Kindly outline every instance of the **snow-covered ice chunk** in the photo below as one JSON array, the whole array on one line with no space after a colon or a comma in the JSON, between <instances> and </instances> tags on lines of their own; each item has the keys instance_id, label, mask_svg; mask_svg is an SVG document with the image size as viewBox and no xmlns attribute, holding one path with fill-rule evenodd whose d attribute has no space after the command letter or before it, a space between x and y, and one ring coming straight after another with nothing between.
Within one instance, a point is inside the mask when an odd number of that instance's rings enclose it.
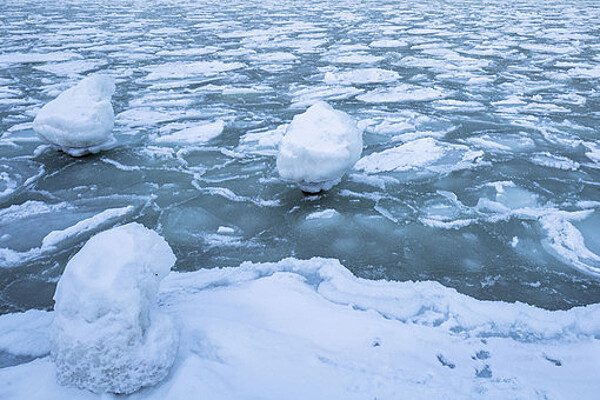
<instances>
[{"instance_id":1,"label":"snow-covered ice chunk","mask_svg":"<svg viewBox=\"0 0 600 400\"><path fill-rule=\"evenodd\" d=\"M187 128L167 135L160 136L155 138L153 142L162 143L200 144L204 143L220 135L223 131L225 124L223 120L219 120L211 123L206 123Z\"/></svg>"},{"instance_id":2,"label":"snow-covered ice chunk","mask_svg":"<svg viewBox=\"0 0 600 400\"><path fill-rule=\"evenodd\" d=\"M52 328L52 343L51 354L56 366L58 380L62 384L98 392L131 393L143 387L156 384L166 376L174 360L178 345L178 334L170 317L158 311L156 301L159 283L169 272L175 261L175 256L166 241L155 232L137 223L132 223L102 232L92 237L67 265L55 293L55 316Z\"/></svg>"},{"instance_id":3,"label":"snow-covered ice chunk","mask_svg":"<svg viewBox=\"0 0 600 400\"><path fill-rule=\"evenodd\" d=\"M80 156L91 153L95 153L114 147L116 140L111 132L114 126L114 112L111 102L111 98L115 90L114 78L103 75L93 75L82 80L75 86L63 92L55 99L46 104L38 113L33 123L33 127L37 134L45 141L59 148L63 151L73 156Z\"/></svg>"},{"instance_id":4,"label":"snow-covered ice chunk","mask_svg":"<svg viewBox=\"0 0 600 400\"><path fill-rule=\"evenodd\" d=\"M280 176L284 179L296 182L303 191L312 193L330 189L339 182L348 169L352 167L360 157L362 150L362 132L352 118L343 112L335 110L325 102L317 102L304 113L295 116L281 142L277 159L277 166Z\"/></svg>"}]
</instances>

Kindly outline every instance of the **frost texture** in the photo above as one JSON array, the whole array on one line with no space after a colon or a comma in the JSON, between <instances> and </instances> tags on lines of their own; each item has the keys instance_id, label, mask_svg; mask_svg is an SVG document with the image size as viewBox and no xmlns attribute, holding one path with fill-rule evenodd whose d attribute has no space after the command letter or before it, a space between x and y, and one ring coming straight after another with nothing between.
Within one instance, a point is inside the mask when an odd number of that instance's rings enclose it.
<instances>
[{"instance_id":1,"label":"frost texture","mask_svg":"<svg viewBox=\"0 0 600 400\"><path fill-rule=\"evenodd\" d=\"M114 113L111 102L111 98L115 90L114 78L102 75L94 75L84 79L75 86L63 92L55 99L46 104L38 113L33 123L33 127L37 134L45 141L76 157L91 153L96 153L114 147L116 141L112 133L114 125Z\"/></svg>"},{"instance_id":2,"label":"frost texture","mask_svg":"<svg viewBox=\"0 0 600 400\"><path fill-rule=\"evenodd\" d=\"M352 167L360 157L362 150L362 132L357 126L354 120L345 113L335 110L325 102L319 101L308 109L305 113L295 116L281 142L277 159L277 166L280 176L284 179L296 182L304 192L314 193L324 190L329 190L339 182L348 169Z\"/></svg>"},{"instance_id":3,"label":"frost texture","mask_svg":"<svg viewBox=\"0 0 600 400\"><path fill-rule=\"evenodd\" d=\"M169 272L175 261L175 256L167 243L156 233L136 223L132 223L105 231L91 238L81 250L70 260L58 285L55 296L55 316L52 328L52 345L51 354L56 366L58 379L61 384L98 392L131 393L143 387L156 384L166 376L174 360L178 345L178 336L171 318L159 312L156 303L156 299L159 283Z\"/></svg>"}]
</instances>

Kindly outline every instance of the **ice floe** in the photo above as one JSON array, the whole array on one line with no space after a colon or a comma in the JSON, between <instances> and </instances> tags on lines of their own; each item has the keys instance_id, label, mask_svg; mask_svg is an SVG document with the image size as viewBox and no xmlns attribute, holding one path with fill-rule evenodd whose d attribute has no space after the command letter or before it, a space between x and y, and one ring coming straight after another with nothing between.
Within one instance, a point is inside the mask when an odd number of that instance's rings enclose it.
<instances>
[{"instance_id":1,"label":"ice floe","mask_svg":"<svg viewBox=\"0 0 600 400\"><path fill-rule=\"evenodd\" d=\"M228 63L220 61L195 61L191 62L177 61L148 67L149 74L143 79L146 81L155 81L167 79L188 79L199 76L213 76L218 74L235 70L244 67L245 63L237 62Z\"/></svg>"},{"instance_id":2,"label":"ice floe","mask_svg":"<svg viewBox=\"0 0 600 400\"><path fill-rule=\"evenodd\" d=\"M159 136L152 140L156 143L161 143L192 144L200 144L205 143L217 137L222 133L225 126L225 122L220 120L215 122L202 124L190 127L170 134Z\"/></svg>"},{"instance_id":3,"label":"ice floe","mask_svg":"<svg viewBox=\"0 0 600 400\"><path fill-rule=\"evenodd\" d=\"M449 94L442 90L437 88L422 87L406 84L402 84L397 86L387 88L375 89L369 92L357 96L357 99L366 103L386 103L409 102L423 102L440 99L445 97Z\"/></svg>"},{"instance_id":4,"label":"ice floe","mask_svg":"<svg viewBox=\"0 0 600 400\"><path fill-rule=\"evenodd\" d=\"M378 68L365 68L363 69L358 69L336 72L325 72L324 79L325 83L330 84L355 85L390 82L398 80L400 76L397 72Z\"/></svg>"},{"instance_id":5,"label":"ice floe","mask_svg":"<svg viewBox=\"0 0 600 400\"><path fill-rule=\"evenodd\" d=\"M360 159L354 169L368 173L395 172L418 170L440 173L446 173L454 170L473 167L477 165L477 161L483 156L483 152L471 150L465 146L438 141L429 137L408 141L401 145L367 155ZM438 160L442 162L445 157L449 158L448 162L437 163Z\"/></svg>"},{"instance_id":6,"label":"ice floe","mask_svg":"<svg viewBox=\"0 0 600 400\"><path fill-rule=\"evenodd\" d=\"M111 98L115 90L114 78L103 75L92 75L82 80L75 86L69 89L47 104L38 112L33 123L33 128L43 140L59 148L63 151L73 156L80 156L91 153L95 153L112 148L116 145L116 140L113 135L112 131L114 124L114 112L111 102Z\"/></svg>"}]
</instances>

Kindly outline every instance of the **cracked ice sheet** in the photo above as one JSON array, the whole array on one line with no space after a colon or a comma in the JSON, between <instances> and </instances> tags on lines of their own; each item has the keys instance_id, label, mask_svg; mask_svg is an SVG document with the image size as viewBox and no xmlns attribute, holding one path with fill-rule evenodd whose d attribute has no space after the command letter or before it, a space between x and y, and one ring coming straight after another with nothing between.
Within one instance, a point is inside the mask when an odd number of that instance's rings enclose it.
<instances>
[{"instance_id":1,"label":"cracked ice sheet","mask_svg":"<svg viewBox=\"0 0 600 400\"><path fill-rule=\"evenodd\" d=\"M335 259L294 260L287 259L276 263L259 264L245 263L237 268L212 269L189 273L172 273L161 283L160 308L178 319L181 332L181 343L173 370L167 379L157 386L123 398L140 399L187 399L199 393L213 400L234 398L289 399L325 398L362 399L368 398L397 399L409 393L412 399L453 398L505 399L510 398L561 398L594 399L600 387L595 375L600 349L598 339L600 332L599 305L552 312L519 303L481 301L462 295L435 282L406 282L372 281L356 278ZM59 386L55 381L53 365L45 354L49 349L48 330L52 312L30 312L22 314L11 314L0 317L0 358L18 354L36 360L19 359L0 371L0 396L6 400L21 399L48 400L57 398L94 399L102 397L88 392ZM36 386L30 383L31 376L36 376ZM23 339L15 342L15 334Z\"/></svg>"}]
</instances>

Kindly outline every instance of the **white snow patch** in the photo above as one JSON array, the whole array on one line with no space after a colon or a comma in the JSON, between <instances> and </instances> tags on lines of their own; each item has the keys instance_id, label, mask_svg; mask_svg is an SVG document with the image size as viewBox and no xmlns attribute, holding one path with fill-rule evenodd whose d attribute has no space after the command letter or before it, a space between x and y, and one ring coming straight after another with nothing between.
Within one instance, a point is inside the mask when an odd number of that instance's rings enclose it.
<instances>
[{"instance_id":1,"label":"white snow patch","mask_svg":"<svg viewBox=\"0 0 600 400\"><path fill-rule=\"evenodd\" d=\"M369 173L374 173L394 171L404 171L423 166L442 157L445 152L443 147L437 145L435 140L431 138L418 139L377 153L371 154L360 159L355 165L355 169Z\"/></svg>"},{"instance_id":2,"label":"white snow patch","mask_svg":"<svg viewBox=\"0 0 600 400\"><path fill-rule=\"evenodd\" d=\"M237 268L205 269L190 273L172 273L161 283L160 308L181 322L181 343L174 368L164 384L145 389L142 396L147 400L192 398L199 393L213 400L238 398L287 399L337 399L398 398L408 393L416 400L444 397L455 398L535 398L541 393L556 398L594 399L600 389L596 376L596 361L600 355L599 304L562 311L549 311L523 304L475 300L435 282L405 282L373 281L357 278L335 260L314 258L306 261L288 259L275 263L256 264L246 263ZM100 399L101 395L60 386L56 382L54 368L48 357L13 367L0 369L0 381L12 383L0 386L0 397L9 400L30 398L51 399ZM3 329L6 318L0 316L0 333Z\"/></svg>"},{"instance_id":3,"label":"white snow patch","mask_svg":"<svg viewBox=\"0 0 600 400\"><path fill-rule=\"evenodd\" d=\"M152 140L157 143L167 143L190 144L196 144L205 143L217 137L222 133L226 123L220 119L219 121L197 125L166 135L156 137Z\"/></svg>"},{"instance_id":4,"label":"white snow patch","mask_svg":"<svg viewBox=\"0 0 600 400\"><path fill-rule=\"evenodd\" d=\"M62 93L55 99L44 106L37 114L32 127L43 140L59 148L63 151L73 156L80 156L90 153L96 153L113 147L117 144L112 132L114 124L114 112L110 101L115 89L114 78L102 75L93 75L82 80L75 86Z\"/></svg>"},{"instance_id":5,"label":"white snow patch","mask_svg":"<svg viewBox=\"0 0 600 400\"><path fill-rule=\"evenodd\" d=\"M26 64L33 63L52 62L69 60L74 59L79 59L83 58L79 54L71 52L36 53L27 52L29 53L8 53L0 54L0 65L5 64Z\"/></svg>"},{"instance_id":6,"label":"white snow patch","mask_svg":"<svg viewBox=\"0 0 600 400\"><path fill-rule=\"evenodd\" d=\"M64 229L50 232L43 238L40 247L35 247L23 252L16 251L10 248L0 248L0 267L10 267L21 264L28 260L34 259L45 253L52 251L63 242L97 229L111 222L122 218L135 210L134 206L107 209L91 217L78 222L74 225ZM13 206L6 210L8 213L7 217L16 220L23 217L20 213L27 215L59 210L70 207L63 203L56 205L46 205L45 203L29 201L19 206Z\"/></svg>"},{"instance_id":7,"label":"white snow patch","mask_svg":"<svg viewBox=\"0 0 600 400\"><path fill-rule=\"evenodd\" d=\"M277 159L277 168L282 179L296 182L304 192L318 192L322 190L328 190L339 182L348 169L352 167L359 158L362 151L362 132L352 118L343 112L337 111L324 102L318 102L312 106L304 113L295 116L289 126L281 142Z\"/></svg>"},{"instance_id":8,"label":"white snow patch","mask_svg":"<svg viewBox=\"0 0 600 400\"><path fill-rule=\"evenodd\" d=\"M225 72L236 70L244 67L245 63L237 62L227 63L220 61L196 61L190 62L176 61L155 66L148 67L149 73L144 80L149 81L155 81L169 79L188 79L200 76L213 76Z\"/></svg>"},{"instance_id":9,"label":"white snow patch","mask_svg":"<svg viewBox=\"0 0 600 400\"><path fill-rule=\"evenodd\" d=\"M445 97L448 95L443 89L423 87L406 84L402 84L397 86L386 88L376 89L366 93L357 96L358 100L368 103L385 103L408 102L422 102L440 99Z\"/></svg>"},{"instance_id":10,"label":"white snow patch","mask_svg":"<svg viewBox=\"0 0 600 400\"><path fill-rule=\"evenodd\" d=\"M156 298L160 281L168 274L175 261L175 257L169 245L156 233L135 222L94 235L68 263L56 289L54 319L51 330L51 355L56 367L58 381L63 385L86 389L96 392L131 393L143 387L154 385L166 377L174 361L178 345L178 336L172 319L157 309Z\"/></svg>"},{"instance_id":11,"label":"white snow patch","mask_svg":"<svg viewBox=\"0 0 600 400\"><path fill-rule=\"evenodd\" d=\"M328 84L355 85L378 83L385 83L394 81L399 79L400 75L394 71L377 68L364 68L362 69L358 69L336 72L326 72L324 76L324 81Z\"/></svg>"}]
</instances>

